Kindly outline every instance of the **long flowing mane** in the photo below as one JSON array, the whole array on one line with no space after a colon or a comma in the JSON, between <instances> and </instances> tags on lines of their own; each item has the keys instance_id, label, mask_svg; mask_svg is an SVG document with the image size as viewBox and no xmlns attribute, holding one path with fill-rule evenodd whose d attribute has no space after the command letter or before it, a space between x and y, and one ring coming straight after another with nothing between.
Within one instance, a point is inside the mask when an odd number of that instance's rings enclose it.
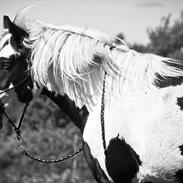
<instances>
[{"instance_id":1,"label":"long flowing mane","mask_svg":"<svg viewBox=\"0 0 183 183\"><path fill-rule=\"evenodd\" d=\"M30 30L30 38L27 40L25 40L25 45L32 49L31 59L32 61L32 70L34 78L38 83L40 85L46 86L51 90L53 90L61 94L67 93L70 98L77 102L86 103L90 103L95 101L95 95L99 93L104 71L109 73L114 76L116 75L120 75L121 69L115 63L109 55L110 49L114 47L110 42L106 35L102 33L95 30L86 29L75 27L69 26L57 27L50 25L42 23Z\"/></svg>"},{"instance_id":2,"label":"long flowing mane","mask_svg":"<svg viewBox=\"0 0 183 183\"><path fill-rule=\"evenodd\" d=\"M103 79L104 72L107 72L111 76L112 80L119 77L122 84L117 86L122 87L127 81L134 88L141 88L154 87L155 80L159 79L157 75L164 77L168 76L175 77L183 76L183 71L178 66L183 64L182 62L180 62L151 54L142 54L130 49L124 44L118 47L114 46L105 34L95 30L70 26L65 26L59 27L37 21L28 22L27 25L30 35L29 39L25 39L25 46L31 49L31 60L33 77L37 81L39 85L47 86L49 90L53 90L61 94L67 93L67 95L79 105L86 104L90 104L95 102L97 94L101 91L101 86Z\"/></svg>"}]
</instances>

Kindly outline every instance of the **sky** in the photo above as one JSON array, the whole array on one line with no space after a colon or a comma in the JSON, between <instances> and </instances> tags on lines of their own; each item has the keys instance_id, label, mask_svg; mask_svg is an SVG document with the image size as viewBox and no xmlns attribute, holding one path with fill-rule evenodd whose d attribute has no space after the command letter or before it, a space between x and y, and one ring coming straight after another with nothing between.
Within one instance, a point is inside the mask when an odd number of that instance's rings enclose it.
<instances>
[{"instance_id":1,"label":"sky","mask_svg":"<svg viewBox=\"0 0 183 183\"><path fill-rule=\"evenodd\" d=\"M154 28L160 25L160 21L163 16L168 16L168 14L171 14L171 24L180 17L180 12L183 11L183 0L0 0L0 30L2 30L2 25L3 15L7 15L13 20L15 15L18 10L26 6L33 5L38 5L33 9L32 9L29 15L44 22L50 23L56 25L60 25L67 24L97 29L105 33L110 37L112 37L121 32L125 35L127 41L132 44L133 43L147 44L149 40L147 32L147 28Z\"/></svg>"}]
</instances>

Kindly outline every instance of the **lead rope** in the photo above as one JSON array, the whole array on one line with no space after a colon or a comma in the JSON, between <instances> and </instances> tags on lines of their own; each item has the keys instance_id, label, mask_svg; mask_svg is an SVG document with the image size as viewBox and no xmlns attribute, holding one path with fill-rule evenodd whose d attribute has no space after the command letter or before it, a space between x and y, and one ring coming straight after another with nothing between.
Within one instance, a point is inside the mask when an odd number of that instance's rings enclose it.
<instances>
[{"instance_id":1,"label":"lead rope","mask_svg":"<svg viewBox=\"0 0 183 183\"><path fill-rule=\"evenodd\" d=\"M15 124L7 114L4 109L4 106L1 104L0 110L5 116L8 120L9 123L13 126L16 133L17 138L20 144L20 149L24 155L25 155L34 160L44 163L56 163L61 162L70 158L76 155L82 151L82 149L81 148L75 151L75 152L60 158L55 160L49 159L51 160L47 160L40 158L42 157L32 155L29 151L26 150L23 144L23 142L21 136L21 132L20 130L23 119L27 108L29 104L30 103L26 103L25 108L24 106L23 112L19 121L18 126L18 128Z\"/></svg>"},{"instance_id":2,"label":"lead rope","mask_svg":"<svg viewBox=\"0 0 183 183\"><path fill-rule=\"evenodd\" d=\"M106 152L106 148L105 133L105 121L104 117L105 105L105 85L107 72L105 72L103 82L102 94L101 103L101 116L100 114L101 120L101 124L102 138L103 145L104 151L105 154Z\"/></svg>"}]
</instances>

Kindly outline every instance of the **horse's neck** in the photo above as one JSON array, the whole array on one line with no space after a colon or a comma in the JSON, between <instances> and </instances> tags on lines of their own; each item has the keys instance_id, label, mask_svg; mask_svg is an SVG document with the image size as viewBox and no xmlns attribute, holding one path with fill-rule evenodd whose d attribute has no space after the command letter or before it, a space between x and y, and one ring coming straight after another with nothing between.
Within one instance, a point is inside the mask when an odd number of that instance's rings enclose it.
<instances>
[{"instance_id":1,"label":"horse's neck","mask_svg":"<svg viewBox=\"0 0 183 183\"><path fill-rule=\"evenodd\" d=\"M155 76L155 71L162 70L163 66L156 61L156 57L145 57L138 53L132 50L122 48L110 49L111 47L97 40L83 36L83 35L70 33L49 28L48 29L40 33L39 38L32 36L28 42L27 47L31 47L32 51L31 57L33 65L32 67L34 78L38 84L44 86L61 95L67 94L72 101L73 99L78 107L85 105L89 107L95 106L101 94L101 90L103 74L105 71L114 81L110 87L114 87L116 91L124 87L125 84L129 84L133 88L147 87L151 87ZM159 67L158 69L154 69L155 65ZM151 61L155 58L155 62ZM81 40L83 41L76 41Z\"/></svg>"}]
</instances>

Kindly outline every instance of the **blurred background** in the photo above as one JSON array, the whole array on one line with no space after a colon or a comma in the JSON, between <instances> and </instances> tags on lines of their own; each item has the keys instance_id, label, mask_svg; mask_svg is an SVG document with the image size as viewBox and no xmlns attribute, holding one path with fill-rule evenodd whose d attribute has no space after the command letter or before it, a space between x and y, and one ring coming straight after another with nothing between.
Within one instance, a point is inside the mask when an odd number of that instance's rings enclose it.
<instances>
[{"instance_id":1,"label":"blurred background","mask_svg":"<svg viewBox=\"0 0 183 183\"><path fill-rule=\"evenodd\" d=\"M98 29L108 34L111 38L116 36L125 40L130 47L141 52L148 52L183 60L183 1L179 0L163 0L159 1L155 0L100 0L96 1L86 0L19 0L0 0L0 16L2 20L3 15L8 15L12 19L18 10L26 6L34 4L38 6L29 13L29 15L45 22L57 25L69 24L88 27ZM91 183L95 182L87 166L82 153L73 158L62 163L54 164L43 164L29 159L21 154L14 132L9 124L4 121L4 125L0 132L0 183ZM56 158L73 151L81 146L82 138L80 133L69 118L54 104L47 98L43 96L32 103L26 114L22 128L22 134L25 146L33 153L49 158ZM0 20L0 31L2 31L2 22ZM117 39L113 39L116 44L120 44ZM16 119L12 110L12 118Z\"/></svg>"}]
</instances>

